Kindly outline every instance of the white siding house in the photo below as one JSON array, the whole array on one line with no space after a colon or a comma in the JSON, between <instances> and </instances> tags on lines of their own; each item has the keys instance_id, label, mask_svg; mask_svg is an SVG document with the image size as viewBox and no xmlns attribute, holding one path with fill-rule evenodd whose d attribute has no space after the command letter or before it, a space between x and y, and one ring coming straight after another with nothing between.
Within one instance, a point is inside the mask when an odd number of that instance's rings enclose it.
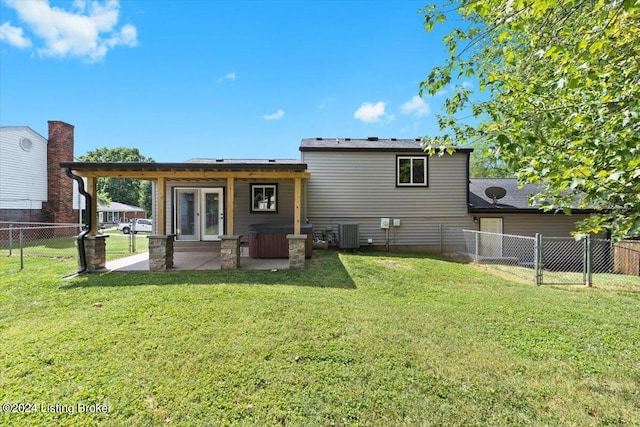
<instances>
[{"instance_id":1,"label":"white siding house","mask_svg":"<svg viewBox=\"0 0 640 427\"><path fill-rule=\"evenodd\" d=\"M39 210L43 208L43 203L47 201L47 140L42 136L27 126L2 126L0 130L0 209Z\"/></svg>"}]
</instances>

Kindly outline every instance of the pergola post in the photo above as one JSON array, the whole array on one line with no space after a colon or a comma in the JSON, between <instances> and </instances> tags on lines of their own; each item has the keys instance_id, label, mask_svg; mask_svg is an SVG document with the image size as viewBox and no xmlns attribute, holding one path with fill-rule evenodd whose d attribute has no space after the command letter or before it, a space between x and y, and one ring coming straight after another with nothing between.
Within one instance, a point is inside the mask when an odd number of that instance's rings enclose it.
<instances>
[{"instance_id":1,"label":"pergola post","mask_svg":"<svg viewBox=\"0 0 640 427\"><path fill-rule=\"evenodd\" d=\"M235 194L235 181L234 177L228 177L227 180L226 208L226 216L225 220L226 226L226 235L234 235L234 216Z\"/></svg>"},{"instance_id":2,"label":"pergola post","mask_svg":"<svg viewBox=\"0 0 640 427\"><path fill-rule=\"evenodd\" d=\"M302 196L301 198L302 190L302 178L298 177L295 177L294 182L294 234L299 236L301 229L301 212Z\"/></svg>"},{"instance_id":3,"label":"pergola post","mask_svg":"<svg viewBox=\"0 0 640 427\"><path fill-rule=\"evenodd\" d=\"M155 218L156 227L156 231L158 235L166 235L166 177L159 177L157 180L157 185L156 189L157 193L157 204L156 211L157 218Z\"/></svg>"}]
</instances>

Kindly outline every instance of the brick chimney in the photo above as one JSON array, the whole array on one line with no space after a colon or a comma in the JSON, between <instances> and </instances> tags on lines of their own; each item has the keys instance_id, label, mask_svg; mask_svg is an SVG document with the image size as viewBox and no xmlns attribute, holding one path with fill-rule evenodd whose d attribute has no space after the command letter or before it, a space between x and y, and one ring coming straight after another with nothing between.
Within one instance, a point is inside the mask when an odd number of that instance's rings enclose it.
<instances>
[{"instance_id":1,"label":"brick chimney","mask_svg":"<svg viewBox=\"0 0 640 427\"><path fill-rule=\"evenodd\" d=\"M48 121L47 167L47 188L48 200L45 207L45 217L48 222L59 223L78 223L78 213L74 212L73 197L73 180L67 176L64 169L60 167L60 161L74 161L74 126L61 121Z\"/></svg>"}]
</instances>

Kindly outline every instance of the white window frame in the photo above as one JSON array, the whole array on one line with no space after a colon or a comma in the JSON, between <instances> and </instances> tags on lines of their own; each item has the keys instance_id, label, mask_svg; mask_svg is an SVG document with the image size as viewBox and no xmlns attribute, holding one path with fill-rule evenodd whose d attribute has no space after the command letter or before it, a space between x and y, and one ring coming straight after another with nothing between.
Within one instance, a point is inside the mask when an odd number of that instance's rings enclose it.
<instances>
[{"instance_id":1,"label":"white window frame","mask_svg":"<svg viewBox=\"0 0 640 427\"><path fill-rule=\"evenodd\" d=\"M396 187L428 187L428 156L410 156L398 155L396 158ZM411 160L410 172L410 176L411 182L400 182L400 164L401 160ZM424 165L423 178L423 182L414 183L413 180L414 179L413 162L415 160L422 160Z\"/></svg>"}]
</instances>

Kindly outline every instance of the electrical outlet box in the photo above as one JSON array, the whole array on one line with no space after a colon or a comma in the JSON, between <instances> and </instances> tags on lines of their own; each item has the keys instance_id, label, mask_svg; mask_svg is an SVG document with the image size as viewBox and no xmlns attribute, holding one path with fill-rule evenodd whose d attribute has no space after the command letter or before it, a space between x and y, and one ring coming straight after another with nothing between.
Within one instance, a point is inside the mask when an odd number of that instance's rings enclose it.
<instances>
[{"instance_id":1,"label":"electrical outlet box","mask_svg":"<svg viewBox=\"0 0 640 427\"><path fill-rule=\"evenodd\" d=\"M401 220L396 218L397 219L393 219L393 226L396 227L400 227L401 223Z\"/></svg>"},{"instance_id":2,"label":"electrical outlet box","mask_svg":"<svg viewBox=\"0 0 640 427\"><path fill-rule=\"evenodd\" d=\"M388 229L390 226L390 218L382 218L381 217L380 228L384 229Z\"/></svg>"}]
</instances>

